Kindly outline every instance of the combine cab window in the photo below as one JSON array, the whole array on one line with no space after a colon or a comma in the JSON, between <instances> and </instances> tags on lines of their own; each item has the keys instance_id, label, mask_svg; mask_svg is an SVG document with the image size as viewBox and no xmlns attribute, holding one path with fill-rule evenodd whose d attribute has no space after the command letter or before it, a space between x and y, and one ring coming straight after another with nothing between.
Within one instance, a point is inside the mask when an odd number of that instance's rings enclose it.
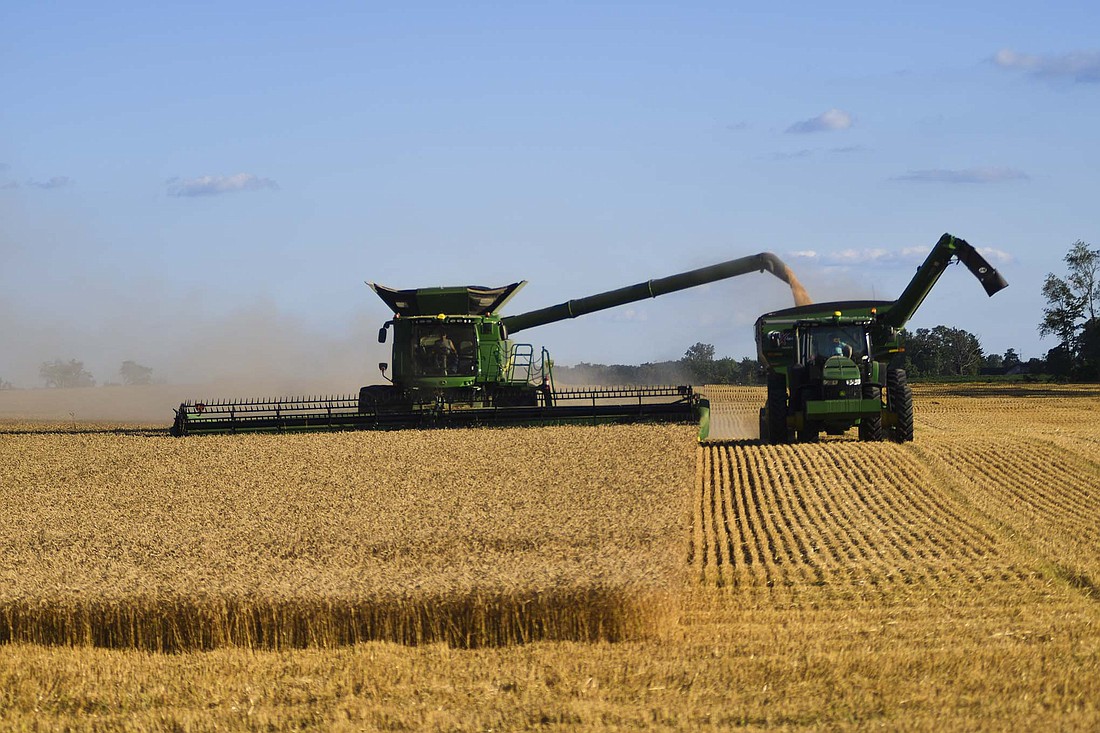
<instances>
[{"instance_id":1,"label":"combine cab window","mask_svg":"<svg viewBox=\"0 0 1100 733\"><path fill-rule=\"evenodd\" d=\"M868 343L866 331L860 326L838 326L815 327L804 331L801 351L806 361L823 361L833 356L840 356L859 362L868 352Z\"/></svg>"},{"instance_id":2,"label":"combine cab window","mask_svg":"<svg viewBox=\"0 0 1100 733\"><path fill-rule=\"evenodd\" d=\"M476 336L474 323L456 323L432 322L414 325L413 352L414 375L422 377L471 376L476 375Z\"/></svg>"}]
</instances>

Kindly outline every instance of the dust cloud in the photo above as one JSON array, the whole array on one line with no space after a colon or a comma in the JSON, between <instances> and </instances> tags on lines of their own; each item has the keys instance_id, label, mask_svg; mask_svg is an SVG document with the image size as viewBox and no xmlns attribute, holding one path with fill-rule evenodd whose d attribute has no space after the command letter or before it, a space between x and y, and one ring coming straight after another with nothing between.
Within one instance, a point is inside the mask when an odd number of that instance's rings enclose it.
<instances>
[{"instance_id":1,"label":"dust cloud","mask_svg":"<svg viewBox=\"0 0 1100 733\"><path fill-rule=\"evenodd\" d=\"M261 398L355 394L364 385L383 382L376 365L389 359L388 347L377 343L377 326L386 317L379 312L376 323L367 312L352 314L329 330L314 326L261 299L223 315L180 307L180 303L123 313L118 305L90 304L96 311L64 318L39 313L32 315L0 300L0 378L14 389L0 389L0 419L90 422L134 422L169 425L175 408L183 401L228 398ZM39 370L43 362L80 360L99 386L77 389L44 389ZM128 359L152 369L153 384L124 386L118 368Z\"/></svg>"}]
</instances>

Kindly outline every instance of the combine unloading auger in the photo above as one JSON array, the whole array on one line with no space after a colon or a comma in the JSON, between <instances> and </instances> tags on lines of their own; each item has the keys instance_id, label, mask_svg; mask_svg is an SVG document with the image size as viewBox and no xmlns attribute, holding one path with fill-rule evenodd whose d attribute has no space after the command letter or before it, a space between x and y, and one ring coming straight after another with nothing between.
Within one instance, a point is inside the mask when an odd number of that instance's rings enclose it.
<instances>
[{"instance_id":1,"label":"combine unloading auger","mask_svg":"<svg viewBox=\"0 0 1100 733\"><path fill-rule=\"evenodd\" d=\"M363 387L357 396L201 401L181 403L172 428L173 435L273 431L370 429L535 424L566 422L700 421L701 437L706 437L710 406L687 385L671 386L558 389L554 383L552 364L547 351L510 339L516 332L745 274L768 271L790 285L798 303L801 287L779 258L770 253L761 253L511 316L497 313L520 290L525 281L497 288L466 286L399 290L367 283L395 314L379 331L379 342L385 342L392 328L392 376L389 383ZM384 378L389 364L379 364Z\"/></svg>"}]
</instances>

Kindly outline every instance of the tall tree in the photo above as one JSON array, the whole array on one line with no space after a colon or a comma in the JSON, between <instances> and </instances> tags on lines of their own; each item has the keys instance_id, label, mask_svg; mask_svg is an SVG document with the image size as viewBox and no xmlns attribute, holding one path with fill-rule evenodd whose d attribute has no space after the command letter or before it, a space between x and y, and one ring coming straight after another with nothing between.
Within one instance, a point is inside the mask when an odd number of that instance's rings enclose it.
<instances>
[{"instance_id":1,"label":"tall tree","mask_svg":"<svg viewBox=\"0 0 1100 733\"><path fill-rule=\"evenodd\" d=\"M1100 366L1095 361L1097 321L1100 307L1100 249L1091 249L1087 243L1080 240L1074 243L1064 258L1069 273L1064 279L1050 272L1044 282L1042 293L1048 304L1044 309L1039 331L1041 336L1053 335L1059 339L1057 361L1068 361L1069 373L1086 378L1096 378L1095 373Z\"/></svg>"},{"instance_id":2,"label":"tall tree","mask_svg":"<svg viewBox=\"0 0 1100 733\"><path fill-rule=\"evenodd\" d=\"M63 388L90 387L95 385L95 380L91 374L85 370L83 362L73 359L68 362L57 360L41 363L40 374L48 388Z\"/></svg>"},{"instance_id":3,"label":"tall tree","mask_svg":"<svg viewBox=\"0 0 1100 733\"><path fill-rule=\"evenodd\" d=\"M151 384L153 369L139 364L131 360L125 360L118 371L125 385L146 385Z\"/></svg>"},{"instance_id":4,"label":"tall tree","mask_svg":"<svg viewBox=\"0 0 1100 733\"><path fill-rule=\"evenodd\" d=\"M687 349L681 361L697 383L702 384L714 383L716 374L715 355L715 347L710 344L698 342Z\"/></svg>"}]
</instances>

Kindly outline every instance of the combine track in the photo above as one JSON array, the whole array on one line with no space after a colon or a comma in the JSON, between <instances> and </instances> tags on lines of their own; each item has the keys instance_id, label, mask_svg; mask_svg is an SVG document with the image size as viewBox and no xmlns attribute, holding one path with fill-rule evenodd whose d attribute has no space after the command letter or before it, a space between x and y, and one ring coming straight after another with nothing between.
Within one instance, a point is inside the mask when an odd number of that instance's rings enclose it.
<instances>
[{"instance_id":1,"label":"combine track","mask_svg":"<svg viewBox=\"0 0 1100 733\"><path fill-rule=\"evenodd\" d=\"M968 592L993 585L1035 588L1058 577L1093 595L1100 573L1100 455L1093 450L1100 438L1090 403L1071 394L1032 398L978 394L971 398L948 395L941 410L938 394L922 395L918 406L918 438L914 444L864 443L849 439L827 439L818 444L764 445L748 437L698 447L688 558L692 575L702 584L784 598L812 588L847 596L878 597L907 589L922 593ZM759 393L735 390L709 393L718 424L743 432Z\"/></svg>"},{"instance_id":2,"label":"combine track","mask_svg":"<svg viewBox=\"0 0 1100 733\"><path fill-rule=\"evenodd\" d=\"M715 445L699 447L689 562L696 576L705 583L731 587L788 588L825 585L859 589L872 595L876 586L896 584L931 586L949 582L1013 581L1030 573L1015 562L1015 554L980 516L945 492L913 453L898 445L836 442L808 446Z\"/></svg>"}]
</instances>

